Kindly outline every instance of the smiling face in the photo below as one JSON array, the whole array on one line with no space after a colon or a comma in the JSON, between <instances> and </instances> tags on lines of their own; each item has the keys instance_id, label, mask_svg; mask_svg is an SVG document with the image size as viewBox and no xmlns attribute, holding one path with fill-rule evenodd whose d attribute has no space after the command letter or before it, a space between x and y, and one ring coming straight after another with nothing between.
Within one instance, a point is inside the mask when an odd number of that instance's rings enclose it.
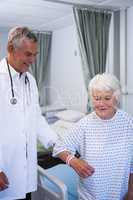
<instances>
[{"instance_id":1,"label":"smiling face","mask_svg":"<svg viewBox=\"0 0 133 200\"><path fill-rule=\"evenodd\" d=\"M30 64L32 64L35 60L37 53L37 42L35 42L31 40L25 38L25 40L24 38L22 42L21 40L21 44L20 47L14 48L13 46L9 49L8 60L9 64L18 72L26 72L28 69Z\"/></svg>"},{"instance_id":2,"label":"smiling face","mask_svg":"<svg viewBox=\"0 0 133 200\"><path fill-rule=\"evenodd\" d=\"M92 102L94 110L96 113L100 118L105 120L110 119L114 116L115 112L116 112L117 102L115 95L113 95L113 93L109 91L100 91L96 90L92 92Z\"/></svg>"}]
</instances>

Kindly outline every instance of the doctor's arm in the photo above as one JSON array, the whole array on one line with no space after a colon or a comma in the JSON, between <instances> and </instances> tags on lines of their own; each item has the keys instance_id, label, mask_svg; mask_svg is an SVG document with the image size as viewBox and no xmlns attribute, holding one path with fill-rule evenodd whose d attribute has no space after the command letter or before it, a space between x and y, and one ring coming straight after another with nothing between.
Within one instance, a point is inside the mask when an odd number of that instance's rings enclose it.
<instances>
[{"instance_id":1,"label":"doctor's arm","mask_svg":"<svg viewBox=\"0 0 133 200\"><path fill-rule=\"evenodd\" d=\"M40 115L38 122L38 130L37 128L38 137L39 141L43 144L45 148L48 148L54 145L56 142L58 138L57 134L55 133L49 125L44 117Z\"/></svg>"},{"instance_id":2,"label":"doctor's arm","mask_svg":"<svg viewBox=\"0 0 133 200\"><path fill-rule=\"evenodd\" d=\"M43 144L45 148L48 148L54 145L56 142L58 138L57 139L57 134L52 130L44 117L43 115L42 117L41 110L38 99L39 99L38 90L36 85L34 81L34 85L35 101L35 105L37 106L35 106L37 117L36 115L37 123L37 137L39 141Z\"/></svg>"}]
</instances>

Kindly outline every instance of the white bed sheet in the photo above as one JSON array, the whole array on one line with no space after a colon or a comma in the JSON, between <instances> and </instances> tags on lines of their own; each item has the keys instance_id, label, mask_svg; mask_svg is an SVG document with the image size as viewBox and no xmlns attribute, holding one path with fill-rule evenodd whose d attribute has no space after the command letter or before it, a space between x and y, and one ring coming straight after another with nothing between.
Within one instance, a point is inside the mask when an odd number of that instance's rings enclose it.
<instances>
[{"instance_id":1,"label":"white bed sheet","mask_svg":"<svg viewBox=\"0 0 133 200\"><path fill-rule=\"evenodd\" d=\"M50 125L52 129L56 132L59 138L62 139L67 133L68 135L68 129L69 129L77 123L71 122L70 122L62 120L59 120L54 123Z\"/></svg>"}]
</instances>

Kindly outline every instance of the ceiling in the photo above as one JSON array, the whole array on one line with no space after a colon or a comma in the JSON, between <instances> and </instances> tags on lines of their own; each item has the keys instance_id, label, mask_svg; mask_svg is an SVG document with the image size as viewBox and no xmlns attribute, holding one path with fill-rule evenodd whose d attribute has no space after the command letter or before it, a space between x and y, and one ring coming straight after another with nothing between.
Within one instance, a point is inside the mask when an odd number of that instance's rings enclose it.
<instances>
[{"instance_id":1,"label":"ceiling","mask_svg":"<svg viewBox=\"0 0 133 200\"><path fill-rule=\"evenodd\" d=\"M22 25L27 26L35 30L45 31L48 30L53 30L61 28L65 27L64 26L72 24L72 6L77 4L82 5L100 7L104 7L113 9L117 10L120 9L124 9L128 7L133 6L133 0L26 0L28 1L20 0L0 0L0 29L8 29L14 26Z\"/></svg>"}]
</instances>

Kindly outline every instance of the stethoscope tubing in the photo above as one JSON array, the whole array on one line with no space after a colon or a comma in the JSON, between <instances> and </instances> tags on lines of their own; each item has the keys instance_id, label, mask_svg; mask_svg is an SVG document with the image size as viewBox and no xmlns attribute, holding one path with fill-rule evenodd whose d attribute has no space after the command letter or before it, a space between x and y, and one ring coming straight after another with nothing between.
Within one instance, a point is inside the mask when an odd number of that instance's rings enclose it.
<instances>
[{"instance_id":1,"label":"stethoscope tubing","mask_svg":"<svg viewBox=\"0 0 133 200\"><path fill-rule=\"evenodd\" d=\"M13 81L10 69L8 62L8 60L6 59L8 71L10 80L10 85L11 89L12 97L10 100L10 103L14 105L17 103L17 99L15 97L14 90ZM30 90L30 84L29 79L27 75L26 73L25 80L25 81L26 86L28 82L29 88L29 92Z\"/></svg>"},{"instance_id":2,"label":"stethoscope tubing","mask_svg":"<svg viewBox=\"0 0 133 200\"><path fill-rule=\"evenodd\" d=\"M8 71L10 79L11 89L12 94L12 98L14 98L15 94L14 96L13 82L11 73L9 65L7 60L6 59L7 63Z\"/></svg>"}]
</instances>

